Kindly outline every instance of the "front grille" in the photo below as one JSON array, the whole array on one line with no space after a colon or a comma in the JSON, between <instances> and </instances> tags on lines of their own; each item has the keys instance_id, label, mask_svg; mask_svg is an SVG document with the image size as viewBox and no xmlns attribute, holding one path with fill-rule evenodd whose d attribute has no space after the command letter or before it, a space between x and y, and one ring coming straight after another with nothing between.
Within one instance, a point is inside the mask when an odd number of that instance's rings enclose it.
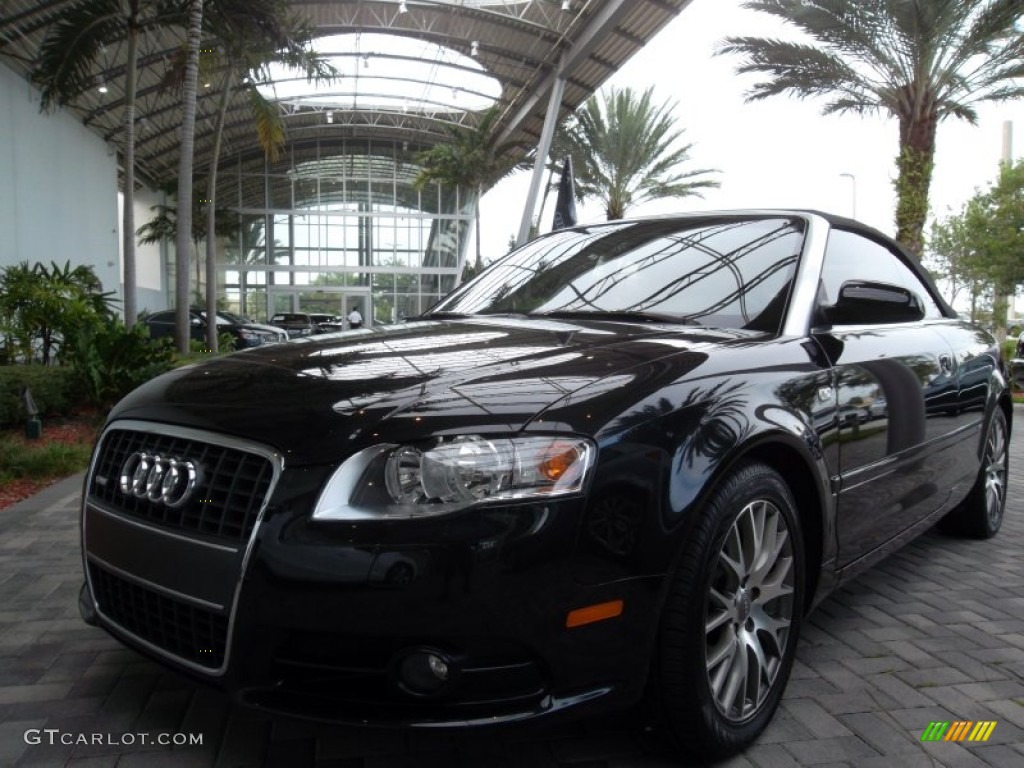
<instances>
[{"instance_id":1,"label":"front grille","mask_svg":"<svg viewBox=\"0 0 1024 768\"><path fill-rule=\"evenodd\" d=\"M89 571L92 590L101 613L127 631L169 653L212 670L220 668L224 662L227 638L227 617L164 595L113 574L95 563L89 563Z\"/></svg>"},{"instance_id":2,"label":"front grille","mask_svg":"<svg viewBox=\"0 0 1024 768\"><path fill-rule=\"evenodd\" d=\"M111 509L158 526L235 541L246 541L251 533L273 477L272 463L264 456L199 440L156 433L113 429L104 436L89 488L90 497ZM121 469L132 454L140 451L192 461L201 467L200 481L188 502L178 509L123 493L119 486Z\"/></svg>"}]
</instances>

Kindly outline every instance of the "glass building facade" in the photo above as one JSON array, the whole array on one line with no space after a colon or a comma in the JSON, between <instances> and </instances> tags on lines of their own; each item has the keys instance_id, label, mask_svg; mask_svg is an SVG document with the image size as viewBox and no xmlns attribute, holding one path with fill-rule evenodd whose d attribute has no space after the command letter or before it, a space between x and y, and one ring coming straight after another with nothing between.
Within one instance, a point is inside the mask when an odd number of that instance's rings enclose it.
<instances>
[{"instance_id":1,"label":"glass building facade","mask_svg":"<svg viewBox=\"0 0 1024 768\"><path fill-rule=\"evenodd\" d=\"M222 165L218 181L218 206L238 217L218 243L219 288L226 307L261 321L278 312L314 312L341 315L357 306L370 325L394 322L418 315L455 287L465 258L466 241L476 202L473 190L430 183L419 190L412 184L420 169L414 158L424 148L397 140L353 139L290 145L279 163L270 164L261 156Z\"/></svg>"}]
</instances>

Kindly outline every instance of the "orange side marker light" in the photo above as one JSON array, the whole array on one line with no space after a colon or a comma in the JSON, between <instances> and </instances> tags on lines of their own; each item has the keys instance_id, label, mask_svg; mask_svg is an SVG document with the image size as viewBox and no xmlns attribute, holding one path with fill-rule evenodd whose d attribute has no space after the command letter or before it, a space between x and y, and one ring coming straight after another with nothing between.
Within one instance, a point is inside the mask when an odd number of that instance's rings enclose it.
<instances>
[{"instance_id":1,"label":"orange side marker light","mask_svg":"<svg viewBox=\"0 0 1024 768\"><path fill-rule=\"evenodd\" d=\"M573 610L568 613L566 623L566 628L572 628L620 616L624 609L624 600L618 599Z\"/></svg>"}]
</instances>

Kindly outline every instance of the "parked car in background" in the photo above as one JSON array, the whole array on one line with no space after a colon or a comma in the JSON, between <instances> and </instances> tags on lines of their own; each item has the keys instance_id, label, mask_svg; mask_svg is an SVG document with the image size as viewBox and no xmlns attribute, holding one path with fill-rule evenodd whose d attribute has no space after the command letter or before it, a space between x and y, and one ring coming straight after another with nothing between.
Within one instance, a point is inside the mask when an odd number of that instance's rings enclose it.
<instances>
[{"instance_id":1,"label":"parked car in background","mask_svg":"<svg viewBox=\"0 0 1024 768\"><path fill-rule=\"evenodd\" d=\"M226 321L234 324L263 330L271 334L279 341L287 341L289 337L286 331L276 326L267 324L258 323L248 318L226 310L220 310L217 312L218 322ZM206 315L205 310L200 310L204 319Z\"/></svg>"},{"instance_id":2,"label":"parked car in background","mask_svg":"<svg viewBox=\"0 0 1024 768\"><path fill-rule=\"evenodd\" d=\"M339 332L345 329L345 322L343 318L329 314L314 313L309 315L314 324L314 333L319 334Z\"/></svg>"},{"instance_id":3,"label":"parked car in background","mask_svg":"<svg viewBox=\"0 0 1024 768\"><path fill-rule=\"evenodd\" d=\"M515 722L647 702L678 749L696 753L702 763L741 751L764 730L784 694L805 616L830 592L933 525L982 540L998 533L1004 514L1012 405L999 346L990 334L957 318L915 259L884 234L853 221L813 212L759 210L603 222L536 237L407 323L213 359L157 377L114 406L100 435L86 479L82 515L85 578L79 606L85 619L168 666L228 690L243 704L302 717L360 724L450 727ZM866 398L885 397L888 415L864 428Z\"/></svg>"},{"instance_id":4,"label":"parked car in background","mask_svg":"<svg viewBox=\"0 0 1024 768\"><path fill-rule=\"evenodd\" d=\"M888 406L884 397L877 397L868 405L869 419L883 418L887 416Z\"/></svg>"},{"instance_id":5,"label":"parked car in background","mask_svg":"<svg viewBox=\"0 0 1024 768\"><path fill-rule=\"evenodd\" d=\"M235 322L218 312L217 323L218 333L227 333L235 339L236 349L255 347L277 342L287 339L282 337L280 329L269 329L260 325ZM149 329L151 338L173 337L175 329L175 310L167 310L150 314L142 321ZM191 309L189 313L190 323L190 339L200 341L205 341L207 325L205 310Z\"/></svg>"},{"instance_id":6,"label":"parked car in background","mask_svg":"<svg viewBox=\"0 0 1024 768\"><path fill-rule=\"evenodd\" d=\"M315 332L316 326L310 315L305 313L276 313L268 320L269 324L285 330L290 338L312 335Z\"/></svg>"}]
</instances>

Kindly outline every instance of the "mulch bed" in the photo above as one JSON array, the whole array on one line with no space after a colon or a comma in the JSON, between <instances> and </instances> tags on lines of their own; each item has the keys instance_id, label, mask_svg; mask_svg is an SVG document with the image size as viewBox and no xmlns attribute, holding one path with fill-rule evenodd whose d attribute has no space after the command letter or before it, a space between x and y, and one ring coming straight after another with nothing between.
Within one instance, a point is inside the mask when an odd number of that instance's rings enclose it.
<instances>
[{"instance_id":1,"label":"mulch bed","mask_svg":"<svg viewBox=\"0 0 1024 768\"><path fill-rule=\"evenodd\" d=\"M43 421L41 438L34 440L25 439L23 429L1 431L4 437L11 437L24 444L41 445L57 443L92 445L98 431L98 415L94 412L84 412L64 418L56 418ZM61 478L57 477L40 477L38 478L18 478L0 483L0 510L31 496Z\"/></svg>"}]
</instances>

